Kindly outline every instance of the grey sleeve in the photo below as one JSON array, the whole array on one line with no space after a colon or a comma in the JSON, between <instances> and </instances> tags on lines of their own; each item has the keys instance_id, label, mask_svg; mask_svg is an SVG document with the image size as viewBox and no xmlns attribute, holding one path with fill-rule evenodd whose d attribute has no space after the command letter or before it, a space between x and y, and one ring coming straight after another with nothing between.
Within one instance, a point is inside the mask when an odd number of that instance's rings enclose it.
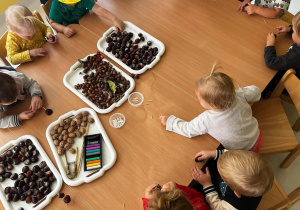
<instances>
[{"instance_id":1,"label":"grey sleeve","mask_svg":"<svg viewBox=\"0 0 300 210\"><path fill-rule=\"evenodd\" d=\"M7 128L20 126L20 122L18 120L18 115L9 115L11 116L0 117L0 128Z\"/></svg>"},{"instance_id":2,"label":"grey sleeve","mask_svg":"<svg viewBox=\"0 0 300 210\"><path fill-rule=\"evenodd\" d=\"M259 88L253 85L251 86L249 86L237 89L236 92L238 95L246 99L247 102L256 102L260 100L261 96L261 92Z\"/></svg>"},{"instance_id":3,"label":"grey sleeve","mask_svg":"<svg viewBox=\"0 0 300 210\"><path fill-rule=\"evenodd\" d=\"M33 79L28 77L24 74L23 73L23 78L22 78L23 80L24 88L28 89L32 97L35 96L42 96L42 92L39 85L36 80Z\"/></svg>"}]
</instances>

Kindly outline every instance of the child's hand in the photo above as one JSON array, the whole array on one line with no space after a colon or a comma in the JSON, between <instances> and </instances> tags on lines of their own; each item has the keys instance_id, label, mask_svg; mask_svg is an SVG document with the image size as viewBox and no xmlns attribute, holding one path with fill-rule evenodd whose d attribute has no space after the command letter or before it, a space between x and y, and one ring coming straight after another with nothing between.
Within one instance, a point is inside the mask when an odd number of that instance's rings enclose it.
<instances>
[{"instance_id":1,"label":"child's hand","mask_svg":"<svg viewBox=\"0 0 300 210\"><path fill-rule=\"evenodd\" d=\"M266 46L274 46L275 44L275 40L276 42L275 37L273 32L270 32L267 36Z\"/></svg>"},{"instance_id":2,"label":"child's hand","mask_svg":"<svg viewBox=\"0 0 300 210\"><path fill-rule=\"evenodd\" d=\"M151 184L153 185L148 186L145 191L145 198L149 199L150 201L153 197L153 192L156 190L154 188L159 184Z\"/></svg>"},{"instance_id":3,"label":"child's hand","mask_svg":"<svg viewBox=\"0 0 300 210\"><path fill-rule=\"evenodd\" d=\"M51 43L56 43L58 38L57 37L57 36L53 34L50 34L46 37L48 38L48 42ZM55 41L52 41L53 40Z\"/></svg>"},{"instance_id":4,"label":"child's hand","mask_svg":"<svg viewBox=\"0 0 300 210\"><path fill-rule=\"evenodd\" d=\"M237 10L241 12L246 8L244 8L245 6L246 5L249 3L250 3L251 0L244 0L239 6Z\"/></svg>"},{"instance_id":5,"label":"child's hand","mask_svg":"<svg viewBox=\"0 0 300 210\"><path fill-rule=\"evenodd\" d=\"M120 20L117 18L113 21L113 23L115 27L116 31L121 31L122 32L124 30L125 26L124 22Z\"/></svg>"},{"instance_id":6,"label":"child's hand","mask_svg":"<svg viewBox=\"0 0 300 210\"><path fill-rule=\"evenodd\" d=\"M216 154L216 151L214 150L206 150L198 152L195 156L195 161L197 157L197 161L201 162L208 159L213 158L215 158Z\"/></svg>"},{"instance_id":7,"label":"child's hand","mask_svg":"<svg viewBox=\"0 0 300 210\"><path fill-rule=\"evenodd\" d=\"M35 113L36 111L42 107L43 103L40 97L38 96L33 96L31 100L31 106L30 104L29 110L30 110Z\"/></svg>"},{"instance_id":8,"label":"child's hand","mask_svg":"<svg viewBox=\"0 0 300 210\"><path fill-rule=\"evenodd\" d=\"M201 171L199 167L194 167L190 170L192 171L192 175L193 179L199 182L204 188L209 186L212 185L210 172L209 171L208 167L206 167L206 174Z\"/></svg>"},{"instance_id":9,"label":"child's hand","mask_svg":"<svg viewBox=\"0 0 300 210\"><path fill-rule=\"evenodd\" d=\"M288 26L280 26L275 28L278 30L278 34L282 33L286 33L290 31L292 29Z\"/></svg>"},{"instance_id":10,"label":"child's hand","mask_svg":"<svg viewBox=\"0 0 300 210\"><path fill-rule=\"evenodd\" d=\"M65 36L69 38L69 37L73 36L76 32L74 29L67 26L63 28L63 32Z\"/></svg>"},{"instance_id":11,"label":"child's hand","mask_svg":"<svg viewBox=\"0 0 300 210\"><path fill-rule=\"evenodd\" d=\"M159 118L161 122L162 125L166 126L166 124L168 117L166 116L160 116Z\"/></svg>"},{"instance_id":12,"label":"child's hand","mask_svg":"<svg viewBox=\"0 0 300 210\"><path fill-rule=\"evenodd\" d=\"M30 119L34 114L35 113L31 110L27 110L23 112L18 115L18 121L21 122L21 121Z\"/></svg>"},{"instance_id":13,"label":"child's hand","mask_svg":"<svg viewBox=\"0 0 300 210\"><path fill-rule=\"evenodd\" d=\"M164 192L175 190L177 188L175 183L171 181L169 182L164 184L162 187L161 191Z\"/></svg>"},{"instance_id":14,"label":"child's hand","mask_svg":"<svg viewBox=\"0 0 300 210\"><path fill-rule=\"evenodd\" d=\"M247 5L244 9L247 13L249 15L255 14L258 7L255 5L251 5L253 4L248 3L248 7Z\"/></svg>"},{"instance_id":15,"label":"child's hand","mask_svg":"<svg viewBox=\"0 0 300 210\"><path fill-rule=\"evenodd\" d=\"M41 48L37 48L29 50L29 53L30 57L36 57L40 56L42 57L46 56L47 52L45 49Z\"/></svg>"}]
</instances>

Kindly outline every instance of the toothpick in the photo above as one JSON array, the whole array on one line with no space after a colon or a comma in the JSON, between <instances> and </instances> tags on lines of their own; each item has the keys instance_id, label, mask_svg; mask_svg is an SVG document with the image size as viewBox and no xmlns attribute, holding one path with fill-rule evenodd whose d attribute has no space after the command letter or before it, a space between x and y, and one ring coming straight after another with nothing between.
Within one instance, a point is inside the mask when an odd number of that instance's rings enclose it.
<instances>
[{"instance_id":1,"label":"toothpick","mask_svg":"<svg viewBox=\"0 0 300 210\"><path fill-rule=\"evenodd\" d=\"M151 119L153 119L153 114L151 112Z\"/></svg>"},{"instance_id":2,"label":"toothpick","mask_svg":"<svg viewBox=\"0 0 300 210\"><path fill-rule=\"evenodd\" d=\"M79 175L80 169L81 171L81 166L83 157L84 137L86 135L88 135L89 129L89 124L90 126L89 122L86 127L86 131L83 136L82 143L80 147L80 150L79 161L77 165L77 176L76 174L77 178Z\"/></svg>"},{"instance_id":3,"label":"toothpick","mask_svg":"<svg viewBox=\"0 0 300 210\"><path fill-rule=\"evenodd\" d=\"M263 19L265 24L266 24L266 20L264 19Z\"/></svg>"},{"instance_id":4,"label":"toothpick","mask_svg":"<svg viewBox=\"0 0 300 210\"><path fill-rule=\"evenodd\" d=\"M147 102L152 102L152 100L144 100Z\"/></svg>"},{"instance_id":5,"label":"toothpick","mask_svg":"<svg viewBox=\"0 0 300 210\"><path fill-rule=\"evenodd\" d=\"M123 210L125 210L125 203L123 203Z\"/></svg>"},{"instance_id":6,"label":"toothpick","mask_svg":"<svg viewBox=\"0 0 300 210\"><path fill-rule=\"evenodd\" d=\"M144 105L149 105L149 103L146 103L142 105L146 106Z\"/></svg>"}]
</instances>

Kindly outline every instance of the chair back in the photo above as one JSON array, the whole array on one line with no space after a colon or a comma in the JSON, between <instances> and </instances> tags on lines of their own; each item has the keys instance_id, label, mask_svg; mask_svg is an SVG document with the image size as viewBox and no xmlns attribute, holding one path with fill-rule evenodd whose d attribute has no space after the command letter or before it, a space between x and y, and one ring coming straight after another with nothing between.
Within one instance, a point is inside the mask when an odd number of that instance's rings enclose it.
<instances>
[{"instance_id":1,"label":"chair back","mask_svg":"<svg viewBox=\"0 0 300 210\"><path fill-rule=\"evenodd\" d=\"M39 12L35 10L32 12L32 13L34 17L44 23L44 22Z\"/></svg>"},{"instance_id":2,"label":"chair back","mask_svg":"<svg viewBox=\"0 0 300 210\"><path fill-rule=\"evenodd\" d=\"M294 15L287 11L285 11L285 13L282 17L281 19L286 22L290 24L292 24L292 20L294 17Z\"/></svg>"},{"instance_id":3,"label":"chair back","mask_svg":"<svg viewBox=\"0 0 300 210\"><path fill-rule=\"evenodd\" d=\"M40 6L42 10L43 11L45 16L46 16L48 22L50 23L49 13L50 11L51 5L53 1L54 0L48 0L45 4L41 4Z\"/></svg>"},{"instance_id":4,"label":"chair back","mask_svg":"<svg viewBox=\"0 0 300 210\"><path fill-rule=\"evenodd\" d=\"M6 42L8 31L6 31L2 36L0 39L0 58L1 62L5 63L3 64L7 66L11 66L11 64L7 61L6 57L7 55L7 51L5 47L6 43Z\"/></svg>"}]
</instances>

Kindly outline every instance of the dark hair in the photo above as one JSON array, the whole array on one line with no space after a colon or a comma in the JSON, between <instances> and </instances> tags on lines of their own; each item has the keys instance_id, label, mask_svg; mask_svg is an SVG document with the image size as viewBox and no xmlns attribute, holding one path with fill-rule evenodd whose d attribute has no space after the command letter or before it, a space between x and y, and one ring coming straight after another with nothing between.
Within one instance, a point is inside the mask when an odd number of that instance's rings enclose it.
<instances>
[{"instance_id":1,"label":"dark hair","mask_svg":"<svg viewBox=\"0 0 300 210\"><path fill-rule=\"evenodd\" d=\"M19 93L17 85L15 81L11 76L4 73L0 72L0 103L9 103L14 101L17 97Z\"/></svg>"}]
</instances>

